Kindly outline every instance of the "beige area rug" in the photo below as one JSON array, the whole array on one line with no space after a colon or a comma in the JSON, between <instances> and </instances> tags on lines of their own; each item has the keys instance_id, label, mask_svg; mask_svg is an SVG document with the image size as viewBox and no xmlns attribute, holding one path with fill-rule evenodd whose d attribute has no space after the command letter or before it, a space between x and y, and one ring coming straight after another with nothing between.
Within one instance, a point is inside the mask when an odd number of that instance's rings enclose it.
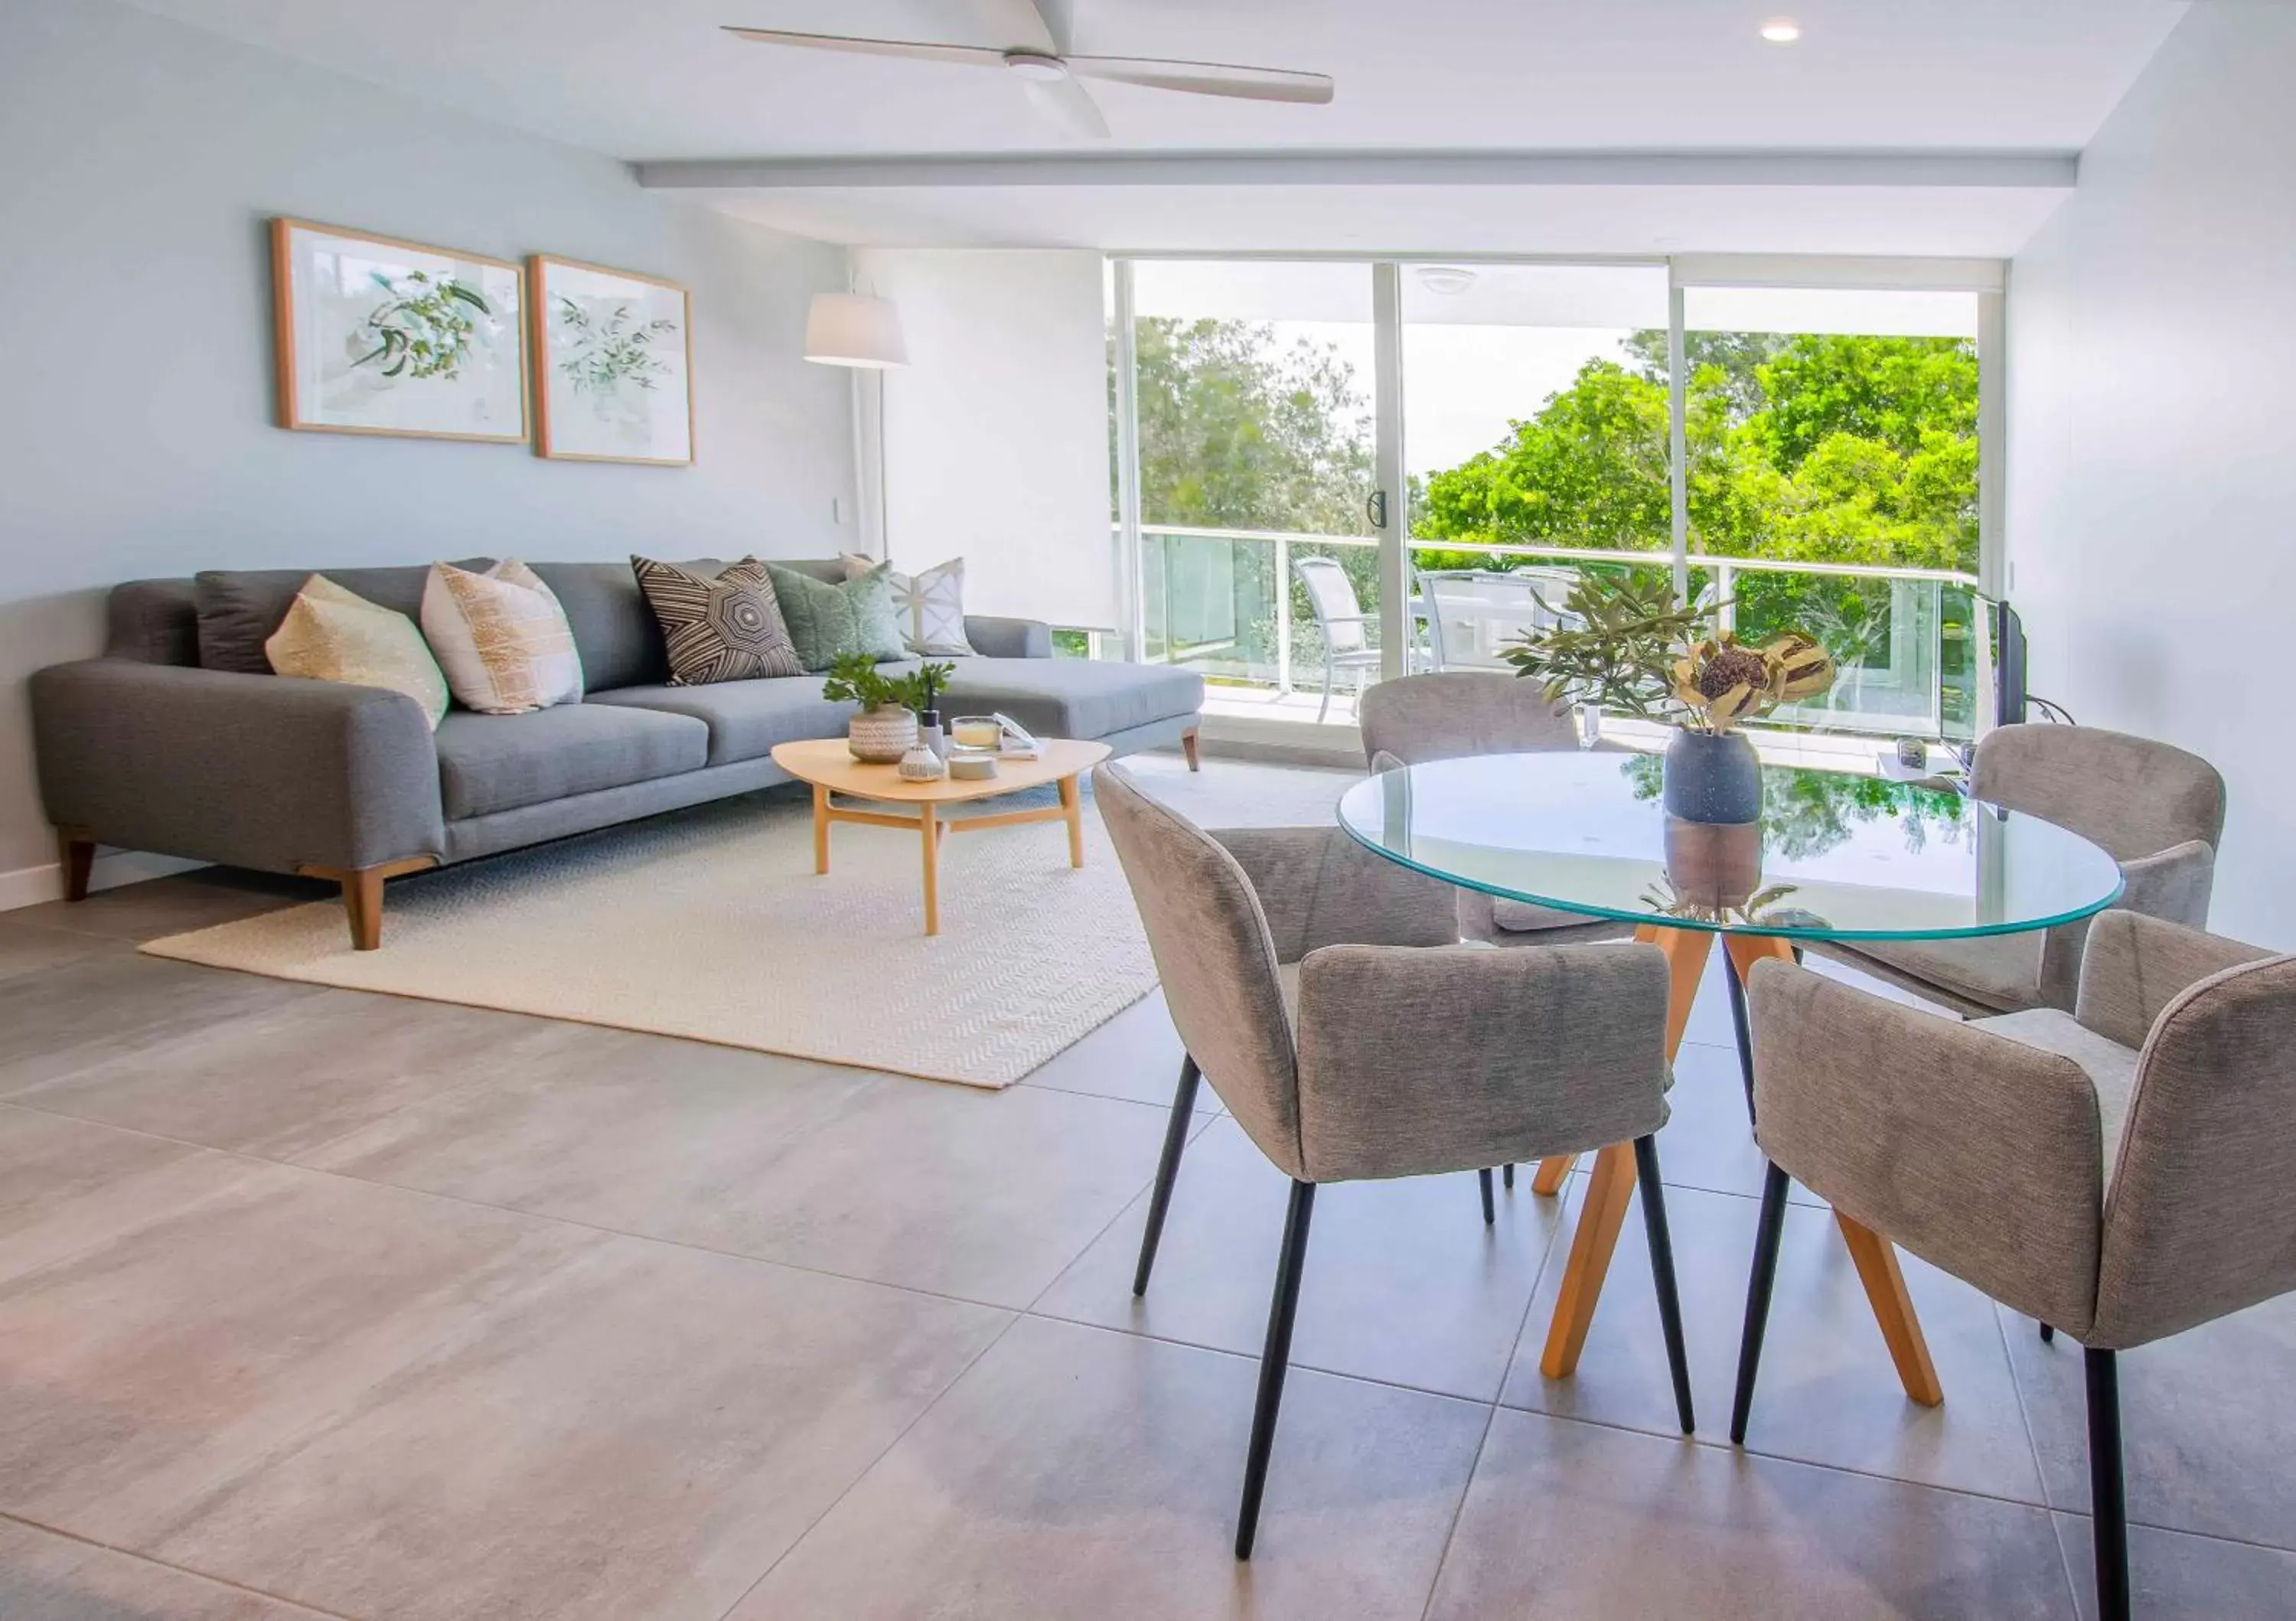
<instances>
[{"instance_id":1,"label":"beige area rug","mask_svg":"<svg viewBox=\"0 0 2296 1621\"><path fill-rule=\"evenodd\" d=\"M1153 988L1156 974L1126 881L1096 810L1086 801L1086 865L1073 871L1059 823L951 833L942 847L939 936L922 937L919 838L906 831L842 824L834 829L831 874L813 873L809 807L800 798L759 794L390 884L381 951L351 951L339 905L312 904L151 942L143 949L161 957L290 979L593 1023L992 1088L1015 1082ZM975 807L976 814L1052 797L1047 790Z\"/></svg>"}]
</instances>

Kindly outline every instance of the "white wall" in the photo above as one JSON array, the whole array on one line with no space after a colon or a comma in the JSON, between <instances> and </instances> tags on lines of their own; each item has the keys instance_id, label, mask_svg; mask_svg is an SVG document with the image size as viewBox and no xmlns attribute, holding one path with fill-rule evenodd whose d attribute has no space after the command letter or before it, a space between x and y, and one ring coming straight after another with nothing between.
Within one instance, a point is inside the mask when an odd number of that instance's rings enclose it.
<instances>
[{"instance_id":1,"label":"white wall","mask_svg":"<svg viewBox=\"0 0 2296 1621\"><path fill-rule=\"evenodd\" d=\"M1111 627L1117 624L1111 500L1105 325L1102 256L1090 250L865 250L854 255L859 282L898 305L910 356L909 367L888 373L885 406L887 536L891 555L902 569L924 569L957 554L966 559L969 610L1043 618L1061 625Z\"/></svg>"},{"instance_id":2,"label":"white wall","mask_svg":"<svg viewBox=\"0 0 2296 1621\"><path fill-rule=\"evenodd\" d=\"M2296 8L2205 3L2194 6L2085 154L2078 192L2012 269L2010 317L2009 595L2029 619L2035 691L2065 703L2079 720L2169 740L2208 757L2228 780L2230 809L2210 926L2275 947L2296 947L2296 767L2286 668L2296 620Z\"/></svg>"},{"instance_id":3,"label":"white wall","mask_svg":"<svg viewBox=\"0 0 2296 1621\"><path fill-rule=\"evenodd\" d=\"M497 552L564 561L627 553L827 555L853 544L851 422L846 377L799 357L808 295L845 283L844 253L641 192L623 165L313 69L102 0L7 0L0 8L0 905L39 897L54 853L34 785L22 681L31 668L100 650L103 587L125 578L230 567L352 565ZM547 463L518 447L291 433L273 427L266 218L292 215L515 258L539 250L678 278L693 291L697 464L687 470Z\"/></svg>"}]
</instances>

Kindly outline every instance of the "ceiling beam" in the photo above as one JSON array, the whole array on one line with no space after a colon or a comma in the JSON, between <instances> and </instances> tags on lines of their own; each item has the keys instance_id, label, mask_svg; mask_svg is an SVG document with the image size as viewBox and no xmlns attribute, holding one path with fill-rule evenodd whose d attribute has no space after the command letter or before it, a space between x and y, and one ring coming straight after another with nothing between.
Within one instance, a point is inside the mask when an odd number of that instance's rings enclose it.
<instances>
[{"instance_id":1,"label":"ceiling beam","mask_svg":"<svg viewBox=\"0 0 2296 1621\"><path fill-rule=\"evenodd\" d=\"M2055 151L1288 151L849 156L652 161L634 165L640 184L652 190L1026 186L1302 186L1341 185L1619 187L1882 187L2072 190L2078 178L2079 154Z\"/></svg>"}]
</instances>

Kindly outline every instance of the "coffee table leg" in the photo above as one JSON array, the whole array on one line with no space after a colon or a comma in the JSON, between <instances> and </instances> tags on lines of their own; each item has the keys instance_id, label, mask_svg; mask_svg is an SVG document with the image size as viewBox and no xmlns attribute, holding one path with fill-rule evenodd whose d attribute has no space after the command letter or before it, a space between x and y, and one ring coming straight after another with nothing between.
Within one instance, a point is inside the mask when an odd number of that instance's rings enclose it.
<instances>
[{"instance_id":1,"label":"coffee table leg","mask_svg":"<svg viewBox=\"0 0 2296 1621\"><path fill-rule=\"evenodd\" d=\"M1059 779L1058 790L1067 827L1071 867L1080 869L1084 864L1084 844L1080 809L1080 795L1078 780L1074 774Z\"/></svg>"},{"instance_id":2,"label":"coffee table leg","mask_svg":"<svg viewBox=\"0 0 2296 1621\"><path fill-rule=\"evenodd\" d=\"M929 802L920 806L922 859L924 933L932 937L939 933L938 905L938 856L942 831L936 807Z\"/></svg>"},{"instance_id":3,"label":"coffee table leg","mask_svg":"<svg viewBox=\"0 0 2296 1621\"><path fill-rule=\"evenodd\" d=\"M829 791L825 787L816 784L812 790L814 847L816 875L825 874L830 871L829 857L830 847Z\"/></svg>"}]
</instances>

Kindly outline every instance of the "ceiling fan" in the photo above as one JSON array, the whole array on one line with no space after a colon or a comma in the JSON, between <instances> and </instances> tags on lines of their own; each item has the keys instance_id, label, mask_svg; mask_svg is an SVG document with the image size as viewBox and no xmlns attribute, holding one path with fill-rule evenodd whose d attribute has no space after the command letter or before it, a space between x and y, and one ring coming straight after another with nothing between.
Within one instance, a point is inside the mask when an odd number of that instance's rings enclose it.
<instances>
[{"instance_id":1,"label":"ceiling fan","mask_svg":"<svg viewBox=\"0 0 2296 1621\"><path fill-rule=\"evenodd\" d=\"M1335 86L1331 77L1316 73L1196 61L1071 54L1070 49L1072 0L992 0L1004 20L1004 37L1018 43L996 46L851 37L728 25L725 31L758 43L1002 70L1018 81L1040 115L1073 135L1105 139L1111 132L1097 103L1080 80L1090 78L1177 92L1270 102L1322 104L1332 102Z\"/></svg>"}]
</instances>

